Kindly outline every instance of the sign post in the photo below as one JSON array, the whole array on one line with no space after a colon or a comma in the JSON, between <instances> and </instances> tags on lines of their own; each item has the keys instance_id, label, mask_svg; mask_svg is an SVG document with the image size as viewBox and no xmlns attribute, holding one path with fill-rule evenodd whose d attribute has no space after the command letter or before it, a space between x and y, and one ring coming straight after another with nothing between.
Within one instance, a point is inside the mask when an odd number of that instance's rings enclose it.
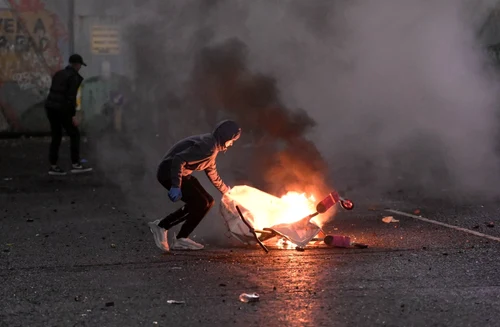
<instances>
[{"instance_id":1,"label":"sign post","mask_svg":"<svg viewBox=\"0 0 500 327\"><path fill-rule=\"evenodd\" d=\"M118 55L120 52L120 32L118 26L106 25L93 25L91 33L91 49L93 54L100 55Z\"/></svg>"}]
</instances>

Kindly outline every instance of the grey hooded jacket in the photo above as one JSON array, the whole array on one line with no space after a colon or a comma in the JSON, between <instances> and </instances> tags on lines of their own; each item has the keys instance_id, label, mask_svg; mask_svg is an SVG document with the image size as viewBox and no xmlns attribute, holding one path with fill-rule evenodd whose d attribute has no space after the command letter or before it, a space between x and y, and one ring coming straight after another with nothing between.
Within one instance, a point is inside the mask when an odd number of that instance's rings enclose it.
<instances>
[{"instance_id":1,"label":"grey hooded jacket","mask_svg":"<svg viewBox=\"0 0 500 327\"><path fill-rule=\"evenodd\" d=\"M172 146L164 156L159 167L159 171L163 167L170 167L171 187L181 187L182 177L190 175L194 171L204 171L211 182L222 194L226 193L228 189L227 185L223 182L218 173L216 166L216 158L219 152L226 150L225 143L231 140L235 141L241 136L241 130L235 121L225 120L218 124L212 133L197 135L186 138L181 140ZM162 175L158 171L158 178Z\"/></svg>"}]
</instances>

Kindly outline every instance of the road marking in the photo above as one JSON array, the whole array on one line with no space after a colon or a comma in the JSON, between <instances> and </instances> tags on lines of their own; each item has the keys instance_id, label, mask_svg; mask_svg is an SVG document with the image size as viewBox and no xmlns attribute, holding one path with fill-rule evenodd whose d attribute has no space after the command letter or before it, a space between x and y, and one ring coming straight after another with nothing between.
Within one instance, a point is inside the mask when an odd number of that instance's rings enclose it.
<instances>
[{"instance_id":1,"label":"road marking","mask_svg":"<svg viewBox=\"0 0 500 327\"><path fill-rule=\"evenodd\" d=\"M386 211L396 214L405 216L417 219L426 222L434 224L439 225L453 229L471 234L481 237L500 242L500 238L478 232L464 228L444 223L426 218L407 213L392 209L386 209Z\"/></svg>"}]
</instances>

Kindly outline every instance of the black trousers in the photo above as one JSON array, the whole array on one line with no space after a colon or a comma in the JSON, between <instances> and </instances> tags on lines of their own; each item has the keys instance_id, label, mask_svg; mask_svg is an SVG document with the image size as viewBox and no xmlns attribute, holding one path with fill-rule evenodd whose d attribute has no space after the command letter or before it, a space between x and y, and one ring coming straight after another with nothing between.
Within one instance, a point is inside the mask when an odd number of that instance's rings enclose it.
<instances>
[{"instance_id":1,"label":"black trousers","mask_svg":"<svg viewBox=\"0 0 500 327\"><path fill-rule=\"evenodd\" d=\"M195 177L190 175L182 178L181 190L182 192L182 198L181 200L186 204L176 211L170 214L160 221L159 226L168 230L176 225L185 221L180 230L176 238L185 238L189 236L209 211L214 204L214 199L203 187ZM170 167L166 166L167 167L160 167L158 174L158 180L168 191L171 187L170 176Z\"/></svg>"},{"instance_id":2,"label":"black trousers","mask_svg":"<svg viewBox=\"0 0 500 327\"><path fill-rule=\"evenodd\" d=\"M58 160L59 150L62 139L62 130L64 129L70 138L71 158L73 164L80 162L80 133L78 127L73 124L72 117L70 114L62 110L46 108L46 114L50 123L52 140L50 145L49 158L51 165L56 165Z\"/></svg>"}]
</instances>

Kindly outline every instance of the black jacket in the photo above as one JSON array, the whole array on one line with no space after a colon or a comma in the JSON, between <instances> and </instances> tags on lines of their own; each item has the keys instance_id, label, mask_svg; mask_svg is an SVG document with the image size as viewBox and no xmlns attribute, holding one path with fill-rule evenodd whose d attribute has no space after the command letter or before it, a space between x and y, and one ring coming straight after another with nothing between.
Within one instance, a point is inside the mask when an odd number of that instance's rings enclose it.
<instances>
[{"instance_id":1,"label":"black jacket","mask_svg":"<svg viewBox=\"0 0 500 327\"><path fill-rule=\"evenodd\" d=\"M49 93L44 106L48 109L65 111L73 117L76 113L76 101L78 90L84 78L71 66L67 66L67 67L55 73L53 77Z\"/></svg>"},{"instance_id":2,"label":"black jacket","mask_svg":"<svg viewBox=\"0 0 500 327\"><path fill-rule=\"evenodd\" d=\"M219 175L216 166L216 158L219 152L226 150L225 143L230 140L237 140L240 136L241 130L237 124L232 121L225 120L218 124L213 133L192 136L179 141L165 154L159 168L167 167L170 171L171 186L180 188L183 176L187 176L193 173L193 171L204 171L211 182L221 193L225 193L228 188ZM160 178L160 171L157 176Z\"/></svg>"}]
</instances>

